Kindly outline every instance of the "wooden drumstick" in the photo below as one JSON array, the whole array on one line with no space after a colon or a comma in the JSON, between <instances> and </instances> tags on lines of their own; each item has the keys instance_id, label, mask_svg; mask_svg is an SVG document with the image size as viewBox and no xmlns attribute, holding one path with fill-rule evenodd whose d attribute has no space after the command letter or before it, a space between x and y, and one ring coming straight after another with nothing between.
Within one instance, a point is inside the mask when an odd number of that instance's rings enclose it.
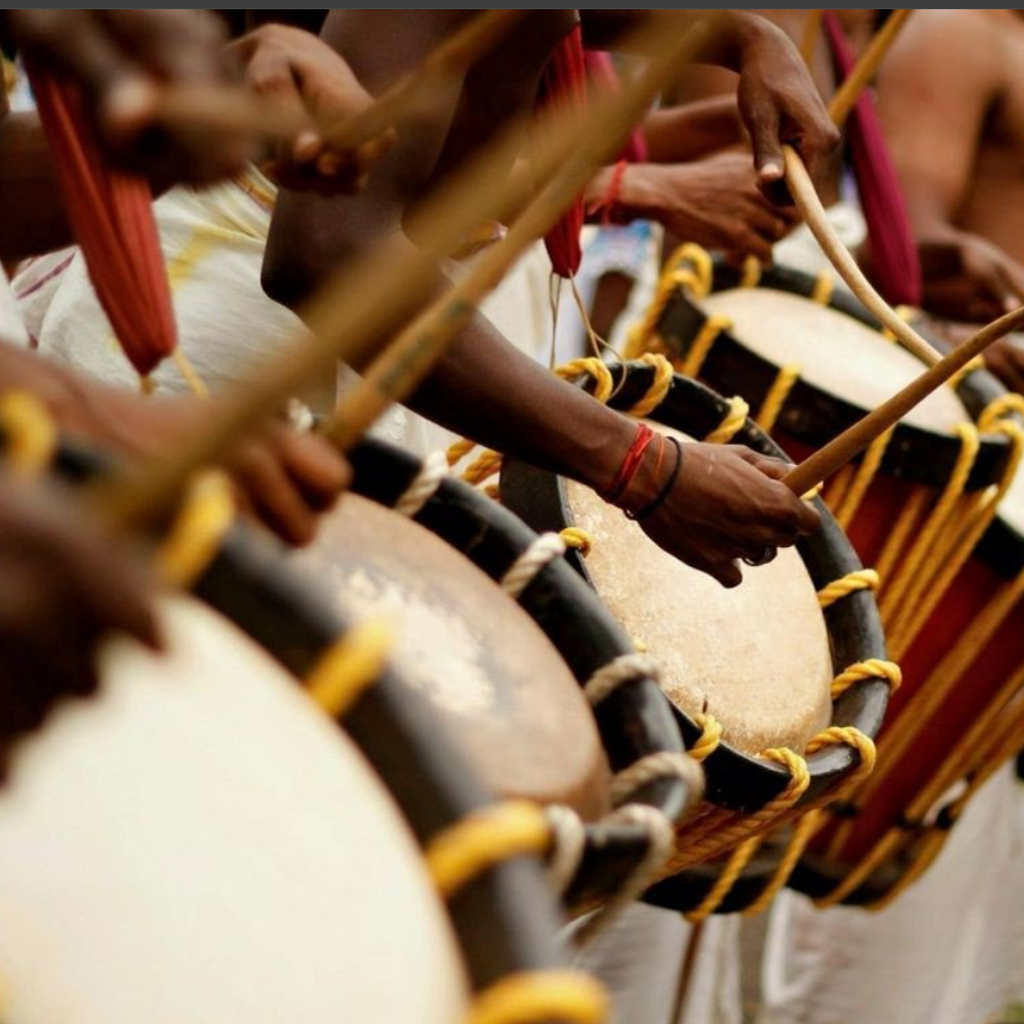
<instances>
[{"instance_id":1,"label":"wooden drumstick","mask_svg":"<svg viewBox=\"0 0 1024 1024\"><path fill-rule=\"evenodd\" d=\"M856 104L862 90L873 78L890 46L912 12L911 9L894 10L883 26L872 38L851 72L843 82L828 104L828 111L836 127L842 127Z\"/></svg>"},{"instance_id":2,"label":"wooden drumstick","mask_svg":"<svg viewBox=\"0 0 1024 1024\"><path fill-rule=\"evenodd\" d=\"M928 365L934 365L942 358L941 354L897 314L867 280L854 258L839 238L817 194L803 161L792 147L784 146L787 186L812 234L841 278L869 311L881 323L910 351Z\"/></svg>"},{"instance_id":3,"label":"wooden drumstick","mask_svg":"<svg viewBox=\"0 0 1024 1024\"><path fill-rule=\"evenodd\" d=\"M154 120L186 130L191 127L224 132L250 133L262 138L287 140L295 135L297 127L293 116L272 101L246 89L184 86L162 87L154 95L150 109Z\"/></svg>"},{"instance_id":4,"label":"wooden drumstick","mask_svg":"<svg viewBox=\"0 0 1024 1024\"><path fill-rule=\"evenodd\" d=\"M817 46L818 39L821 28L824 11L820 9L811 9L807 12L801 35L800 52L805 63L809 69L812 65Z\"/></svg>"},{"instance_id":5,"label":"wooden drumstick","mask_svg":"<svg viewBox=\"0 0 1024 1024\"><path fill-rule=\"evenodd\" d=\"M352 264L333 273L302 311L311 333L284 347L282 356L267 361L251 383L225 394L211 423L169 458L154 460L137 473L96 485L94 499L101 513L116 528L127 529L152 523L172 509L184 483L195 469L214 462L242 432L272 417L288 399L319 374L331 369L337 359L359 367L377 342L383 324L414 312L436 279L436 255L453 251L462 235L488 217L510 218L534 195L529 180L510 181L507 171L521 147L524 122L516 123L465 170L457 174L417 213L411 235L420 241L421 250L392 238ZM570 167L576 188L582 188L588 178L627 133L629 117L638 116L693 49L704 43L716 22L713 14L669 47L663 20L634 34L633 43L637 51L658 54L639 77L615 94L603 92L583 116L571 117L554 107L530 122L533 143L531 165L537 180L548 179L558 171L558 195L567 186ZM692 25L687 17L679 16L680 31ZM555 191L544 189L545 208ZM530 223L540 223L536 206Z\"/></svg>"},{"instance_id":6,"label":"wooden drumstick","mask_svg":"<svg viewBox=\"0 0 1024 1024\"><path fill-rule=\"evenodd\" d=\"M926 397L950 380L954 375L995 341L1024 324L1024 305L987 325L925 371L908 385L793 469L782 481L797 494L803 495L825 480L865 449L880 435L895 425Z\"/></svg>"}]
</instances>

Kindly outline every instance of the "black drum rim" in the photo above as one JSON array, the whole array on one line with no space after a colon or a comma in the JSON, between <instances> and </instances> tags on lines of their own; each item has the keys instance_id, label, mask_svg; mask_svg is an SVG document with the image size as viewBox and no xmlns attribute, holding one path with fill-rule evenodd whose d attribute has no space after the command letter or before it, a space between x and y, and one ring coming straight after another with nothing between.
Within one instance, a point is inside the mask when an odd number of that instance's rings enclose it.
<instances>
[{"instance_id":1,"label":"black drum rim","mask_svg":"<svg viewBox=\"0 0 1024 1024\"><path fill-rule=\"evenodd\" d=\"M707 779L706 798L729 809L747 813L755 811L782 792L791 777L783 767L743 754L724 742L703 762ZM823 611L828 629L835 675L858 661L886 658L885 639L873 595L865 589L847 596ZM571 524L563 482L559 477L509 459L502 468L501 500L538 529L561 529ZM701 438L719 426L731 408L729 402L701 383L675 374L665 398L647 417ZM814 499L823 521L822 532L796 546L817 589L864 567L822 500ZM854 726L873 740L881 728L890 691L886 680L871 679L855 684L834 702L832 725ZM713 863L681 872L658 883L643 898L670 909L688 909L700 903L716 881L718 865ZM858 754L849 747L836 745L806 758L811 783L797 806L811 806L836 787L858 764ZM628 410L650 391L656 370L642 361L610 365L616 383L609 406ZM771 873L758 874L755 861L719 908L725 912L747 906L762 891ZM765 454L788 460L780 448L748 418L733 440ZM689 748L697 740L702 730L674 704L673 711ZM581 576L590 583L583 556L573 550L567 556ZM579 386L593 387L590 376L577 379Z\"/></svg>"},{"instance_id":2,"label":"black drum rim","mask_svg":"<svg viewBox=\"0 0 1024 1024\"><path fill-rule=\"evenodd\" d=\"M939 488L948 480L960 450L960 442L954 435L937 433L906 423L899 423L882 460L880 471L911 482ZM781 431L817 449L862 417L867 411L801 378L796 381L776 423ZM699 377L723 394L742 394L755 408L766 398L780 367L750 349L726 328L718 334L700 369ZM685 358L692 341L708 318L693 295L681 286L670 295L655 330L671 358ZM984 434L965 489L974 491L998 482L1011 452L1009 442L1002 434ZM977 420L987 405L1006 391L987 370L977 369L965 375L955 390L971 417ZM755 286L812 299L820 279L796 268L774 265L763 268ZM837 287L824 305L879 331L883 327L855 297ZM716 257L713 262L711 293L743 287L743 273Z\"/></svg>"},{"instance_id":3,"label":"black drum rim","mask_svg":"<svg viewBox=\"0 0 1024 1024\"><path fill-rule=\"evenodd\" d=\"M581 685L602 665L634 650L628 638L592 589L582 582L564 558L555 559L539 572L517 601L553 643ZM517 516L463 481L446 475L412 519L454 548L496 582L539 536ZM682 753L684 748L674 713L655 680L644 677L619 688L593 710L601 739L613 773L627 767L641 757L662 752ZM597 821L584 825L586 844L580 867L564 898L573 911L609 899L649 853L649 832L639 825ZM367 438L349 455L354 473L352 492L392 509L425 466L419 458L379 439ZM695 795L679 776L660 779L636 791L631 801L652 806L674 822L680 818ZM568 657L564 640L584 630L587 643L573 647Z\"/></svg>"},{"instance_id":4,"label":"black drum rim","mask_svg":"<svg viewBox=\"0 0 1024 1024\"><path fill-rule=\"evenodd\" d=\"M381 780L422 849L446 829L501 802L481 785L470 768L450 743L437 743L444 730L431 707L389 667L357 698L340 723ZM188 588L189 593L224 616L294 676L299 686L325 652L345 634L348 625L316 583L288 563L284 547L263 531L234 521L211 560ZM483 871L443 903L451 921L473 997L505 979L522 973L563 971L569 964L559 934L565 922L538 856L518 853ZM53 470L63 482L81 486L113 470L114 461L77 443L61 443L53 461ZM0 453L7 441L0 428ZM553 1016L544 1024L558 1024Z\"/></svg>"}]
</instances>

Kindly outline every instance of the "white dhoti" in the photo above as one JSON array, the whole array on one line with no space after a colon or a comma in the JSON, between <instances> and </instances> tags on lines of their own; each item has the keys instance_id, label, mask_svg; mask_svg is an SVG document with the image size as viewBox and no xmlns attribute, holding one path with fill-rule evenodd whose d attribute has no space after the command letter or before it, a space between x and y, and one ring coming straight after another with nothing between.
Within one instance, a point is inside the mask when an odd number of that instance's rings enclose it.
<instances>
[{"instance_id":1,"label":"white dhoti","mask_svg":"<svg viewBox=\"0 0 1024 1024\"><path fill-rule=\"evenodd\" d=\"M992 779L971 802L931 869L887 908L876 913L852 908L815 909L807 899L789 891L782 894L772 908L764 966L763 1011L757 1024L981 1024L1024 997L1024 792L1009 766Z\"/></svg>"}]
</instances>

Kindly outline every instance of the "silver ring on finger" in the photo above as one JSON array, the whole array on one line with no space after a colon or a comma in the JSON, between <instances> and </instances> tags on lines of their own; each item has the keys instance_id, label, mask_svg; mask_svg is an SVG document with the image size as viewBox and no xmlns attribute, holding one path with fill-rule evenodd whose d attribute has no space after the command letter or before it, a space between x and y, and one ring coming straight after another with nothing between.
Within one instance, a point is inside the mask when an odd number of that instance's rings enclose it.
<instances>
[{"instance_id":1,"label":"silver ring on finger","mask_svg":"<svg viewBox=\"0 0 1024 1024\"><path fill-rule=\"evenodd\" d=\"M777 557L778 551L777 547L766 546L755 556L744 556L742 559L743 563L751 567L760 567L769 564Z\"/></svg>"}]
</instances>

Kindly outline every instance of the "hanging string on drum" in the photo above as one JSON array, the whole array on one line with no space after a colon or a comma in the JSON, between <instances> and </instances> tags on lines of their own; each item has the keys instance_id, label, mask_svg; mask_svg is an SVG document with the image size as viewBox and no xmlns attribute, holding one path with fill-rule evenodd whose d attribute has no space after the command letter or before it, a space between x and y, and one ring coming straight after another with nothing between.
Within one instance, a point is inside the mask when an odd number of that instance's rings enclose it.
<instances>
[{"instance_id":1,"label":"hanging string on drum","mask_svg":"<svg viewBox=\"0 0 1024 1024\"><path fill-rule=\"evenodd\" d=\"M309 329L253 375L256 383L225 393L216 419L172 458L153 462L136 474L96 485L94 498L101 512L116 528L128 529L157 521L174 507L184 481L199 467L212 463L244 430L275 415L290 397L339 359L358 369L365 366L382 330L383 318L391 322L414 314L428 298L434 284L437 258L456 250L467 233L488 218L508 221L523 211L519 223L462 282L400 334L382 355L391 365L383 390L364 384L357 397L348 398L346 439L355 439L389 403L404 397L456 336L464 322L467 304L494 287L502 265L542 234L621 140L679 66L712 40L719 18L713 13L695 22L687 14L671 14L630 34L629 48L653 55L643 71L616 93L599 92L584 114L574 116L558 109L530 120L534 177L550 183L535 199L530 182L509 180L505 169L520 150L525 121L517 121L463 172L456 174L422 207L409 231L420 243L416 250L393 239L331 274L303 310L302 319ZM421 342L430 334L428 362L422 363ZM415 377L405 365L411 351L416 355ZM378 360L378 383L386 364ZM679 32L666 32L666 18ZM351 416L358 403L359 424Z\"/></svg>"}]
</instances>

